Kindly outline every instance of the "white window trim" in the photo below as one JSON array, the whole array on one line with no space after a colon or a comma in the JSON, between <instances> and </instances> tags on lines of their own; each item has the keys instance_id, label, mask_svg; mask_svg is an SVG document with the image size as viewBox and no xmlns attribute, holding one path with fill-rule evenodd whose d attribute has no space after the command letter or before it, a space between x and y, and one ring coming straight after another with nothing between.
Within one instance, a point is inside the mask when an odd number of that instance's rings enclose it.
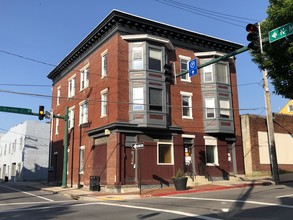
<instances>
[{"instance_id":1,"label":"white window trim","mask_svg":"<svg viewBox=\"0 0 293 220\"><path fill-rule=\"evenodd\" d=\"M68 79L68 98L73 98L71 97L75 96L76 88L76 74L73 75L73 76ZM73 80L74 78L74 89L73 87L74 91L75 92L71 92L74 94L69 93L69 82Z\"/></svg>"},{"instance_id":2,"label":"white window trim","mask_svg":"<svg viewBox=\"0 0 293 220\"><path fill-rule=\"evenodd\" d=\"M61 85L57 87L57 99L56 106L59 106L60 105L61 97Z\"/></svg>"},{"instance_id":3,"label":"white window trim","mask_svg":"<svg viewBox=\"0 0 293 220\"><path fill-rule=\"evenodd\" d=\"M89 64L86 65L82 68L80 70L80 91L82 91L89 87ZM87 85L82 88L82 79L83 71L84 71L87 70Z\"/></svg>"},{"instance_id":4,"label":"white window trim","mask_svg":"<svg viewBox=\"0 0 293 220\"><path fill-rule=\"evenodd\" d=\"M204 101L205 103L205 118L208 119L212 119L216 118L215 103L215 98L213 97L205 97ZM212 108L206 106L206 99L213 99L214 107ZM213 109L214 117L208 117L207 114L208 114L207 109Z\"/></svg>"},{"instance_id":5,"label":"white window trim","mask_svg":"<svg viewBox=\"0 0 293 220\"><path fill-rule=\"evenodd\" d=\"M192 104L192 99L193 93L185 92L181 91L180 93L181 97L182 113L182 118L187 119L193 119L193 115L192 113L193 109ZM190 100L189 106L190 110L190 116L184 116L183 113L182 97L182 96L188 96L190 97L189 101Z\"/></svg>"},{"instance_id":6,"label":"white window trim","mask_svg":"<svg viewBox=\"0 0 293 220\"><path fill-rule=\"evenodd\" d=\"M55 129L55 135L58 135L59 133L59 125L60 121L59 118L56 118ZM60 114L57 114L57 116L60 116Z\"/></svg>"},{"instance_id":7,"label":"white window trim","mask_svg":"<svg viewBox=\"0 0 293 220\"><path fill-rule=\"evenodd\" d=\"M205 155L206 153L206 147L207 145L214 146L216 147L214 149L215 163L206 163L206 166L219 166L218 150L217 141L217 139L213 137L209 136L204 136L205 144Z\"/></svg>"},{"instance_id":8,"label":"white window trim","mask_svg":"<svg viewBox=\"0 0 293 220\"><path fill-rule=\"evenodd\" d=\"M157 142L157 165L174 165L174 146L173 142ZM172 162L170 163L159 163L159 145L162 144L171 145L171 158Z\"/></svg>"},{"instance_id":9,"label":"white window trim","mask_svg":"<svg viewBox=\"0 0 293 220\"><path fill-rule=\"evenodd\" d=\"M81 106L86 103L88 103L87 100L85 100L79 103L79 125L85 124L88 123L88 120L89 108L87 114L87 118L86 122L82 122L81 124L81 117L82 119L81 114ZM88 108L90 107L88 106L87 106Z\"/></svg>"},{"instance_id":10,"label":"white window trim","mask_svg":"<svg viewBox=\"0 0 293 220\"><path fill-rule=\"evenodd\" d=\"M79 169L79 174L84 174L84 164L83 165L83 169L81 172L80 170L80 166ZM80 150L83 150L85 154L85 146L80 146ZM80 158L80 154L79 157L79 167L80 165L80 161L81 163ZM84 160L82 161L84 162ZM79 151L79 153L80 153L80 152ZM84 155L83 154L83 156L84 156ZM83 157L83 159L84 159L84 158Z\"/></svg>"},{"instance_id":11,"label":"white window trim","mask_svg":"<svg viewBox=\"0 0 293 220\"><path fill-rule=\"evenodd\" d=\"M179 55L180 65L180 72L182 71L181 68L181 59L189 61L187 63L187 71L189 68L189 62L191 59L191 57L183 56L184 55ZM180 80L186 82L191 82L191 77L189 77L189 73L186 74L186 79L182 79L182 77L180 77Z\"/></svg>"},{"instance_id":12,"label":"white window trim","mask_svg":"<svg viewBox=\"0 0 293 220\"><path fill-rule=\"evenodd\" d=\"M74 112L73 116L74 117L70 119L73 120L73 124L74 125L70 126L70 123L68 127L69 130L74 127L75 117L75 106L71 107L69 109L69 116L71 116L71 113L73 109L73 114Z\"/></svg>"},{"instance_id":13,"label":"white window trim","mask_svg":"<svg viewBox=\"0 0 293 220\"><path fill-rule=\"evenodd\" d=\"M102 60L101 65L101 79L102 79L108 76L108 49L107 49L101 53L101 62ZM107 68L105 72L104 68L104 55L106 55L107 53Z\"/></svg>"},{"instance_id":14,"label":"white window trim","mask_svg":"<svg viewBox=\"0 0 293 220\"><path fill-rule=\"evenodd\" d=\"M100 117L102 118L107 116L108 102L108 88L105 89L100 92L101 98L101 115ZM106 104L106 112L103 112L103 108L105 104L103 100L102 102L102 98L105 93L106 95L106 99L107 97Z\"/></svg>"}]
</instances>

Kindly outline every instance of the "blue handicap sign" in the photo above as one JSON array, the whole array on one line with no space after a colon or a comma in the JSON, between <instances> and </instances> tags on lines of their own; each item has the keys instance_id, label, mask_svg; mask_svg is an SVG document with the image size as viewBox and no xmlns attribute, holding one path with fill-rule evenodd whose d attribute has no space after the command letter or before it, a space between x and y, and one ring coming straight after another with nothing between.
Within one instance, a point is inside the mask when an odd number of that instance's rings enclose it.
<instances>
[{"instance_id":1,"label":"blue handicap sign","mask_svg":"<svg viewBox=\"0 0 293 220\"><path fill-rule=\"evenodd\" d=\"M197 74L197 63L195 58L193 61L192 59L189 63L189 77L191 77Z\"/></svg>"}]
</instances>

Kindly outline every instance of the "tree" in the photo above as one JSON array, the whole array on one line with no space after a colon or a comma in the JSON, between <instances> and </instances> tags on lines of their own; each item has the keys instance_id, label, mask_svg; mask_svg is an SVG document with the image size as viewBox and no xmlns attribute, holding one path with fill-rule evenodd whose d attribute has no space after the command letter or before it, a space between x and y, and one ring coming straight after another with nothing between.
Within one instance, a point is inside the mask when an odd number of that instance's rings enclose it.
<instances>
[{"instance_id":1,"label":"tree","mask_svg":"<svg viewBox=\"0 0 293 220\"><path fill-rule=\"evenodd\" d=\"M274 93L278 94L285 98L293 99L293 34L282 39L280 39L272 43L267 42L263 43L263 47L264 53L262 54L252 52L253 60L256 64L257 63L260 69L267 69L269 78L270 78L275 90ZM268 18L261 23L261 27L262 37L264 38L268 36L268 32L276 28L291 22L293 22L293 0L269 0L269 6L267 10Z\"/></svg>"}]
</instances>

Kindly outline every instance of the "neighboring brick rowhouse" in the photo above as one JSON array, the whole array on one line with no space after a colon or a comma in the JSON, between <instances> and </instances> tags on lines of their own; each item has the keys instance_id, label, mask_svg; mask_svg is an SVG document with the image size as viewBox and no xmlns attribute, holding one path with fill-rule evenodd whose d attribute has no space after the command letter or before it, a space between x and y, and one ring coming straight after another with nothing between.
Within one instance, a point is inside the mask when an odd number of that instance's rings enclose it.
<instances>
[{"instance_id":1,"label":"neighboring brick rowhouse","mask_svg":"<svg viewBox=\"0 0 293 220\"><path fill-rule=\"evenodd\" d=\"M265 175L270 174L270 166L268 154L267 131L266 117L262 116L252 115L241 115L241 121L243 142L244 156L245 169L246 175L251 176ZM274 128L278 165L280 173L293 172L293 161L292 157L293 149L293 116L281 114L274 114Z\"/></svg>"}]
</instances>

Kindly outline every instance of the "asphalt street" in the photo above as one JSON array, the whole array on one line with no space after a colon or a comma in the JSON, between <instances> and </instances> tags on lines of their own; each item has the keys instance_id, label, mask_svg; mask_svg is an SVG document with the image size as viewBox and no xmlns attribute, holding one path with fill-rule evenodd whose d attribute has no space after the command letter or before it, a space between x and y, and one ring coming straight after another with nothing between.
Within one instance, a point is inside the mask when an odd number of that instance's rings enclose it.
<instances>
[{"instance_id":1,"label":"asphalt street","mask_svg":"<svg viewBox=\"0 0 293 220\"><path fill-rule=\"evenodd\" d=\"M154 219L158 220L169 219L204 219L208 220L225 219L292 219L293 213L293 183L287 184L260 186L255 186L197 193L183 194L129 200L113 199L98 199L95 201L78 201L68 197L53 193L21 186L17 186L9 183L0 183L0 219L68 219L72 220L79 219L107 219L111 220L120 219L146 219L150 220Z\"/></svg>"}]
</instances>

